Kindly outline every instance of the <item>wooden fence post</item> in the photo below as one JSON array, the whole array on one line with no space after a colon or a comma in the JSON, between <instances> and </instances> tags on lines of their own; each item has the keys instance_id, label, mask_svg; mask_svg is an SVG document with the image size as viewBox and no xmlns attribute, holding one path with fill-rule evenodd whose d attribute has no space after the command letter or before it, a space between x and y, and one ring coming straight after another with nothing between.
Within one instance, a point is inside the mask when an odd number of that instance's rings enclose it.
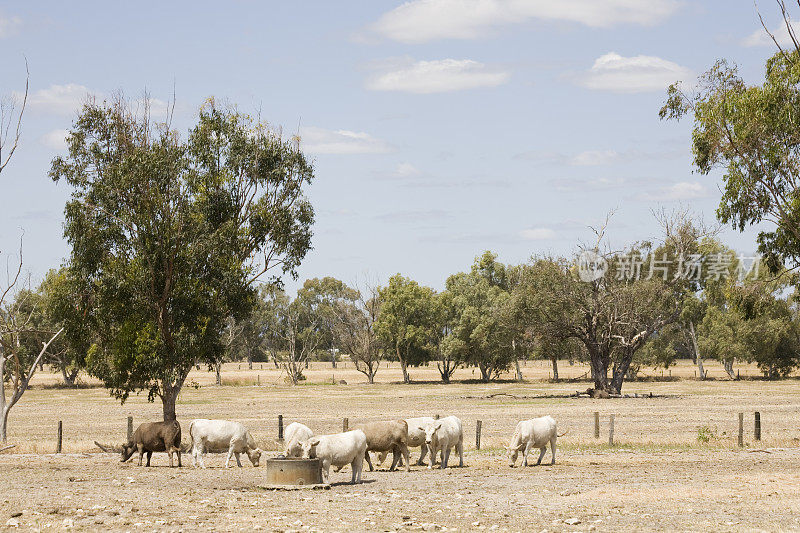
<instances>
[{"instance_id":1,"label":"wooden fence post","mask_svg":"<svg viewBox=\"0 0 800 533\"><path fill-rule=\"evenodd\" d=\"M257 377L257 385L260 386L260 374L258 374Z\"/></svg>"},{"instance_id":2,"label":"wooden fence post","mask_svg":"<svg viewBox=\"0 0 800 533\"><path fill-rule=\"evenodd\" d=\"M441 417L440 416L439 414L435 414L434 417L435 420L437 420Z\"/></svg>"},{"instance_id":3,"label":"wooden fence post","mask_svg":"<svg viewBox=\"0 0 800 533\"><path fill-rule=\"evenodd\" d=\"M133 417L128 415L127 420L127 438L126 443L131 443L133 440Z\"/></svg>"},{"instance_id":4,"label":"wooden fence post","mask_svg":"<svg viewBox=\"0 0 800 533\"><path fill-rule=\"evenodd\" d=\"M738 435L738 446L743 448L743 413L739 413L738 418L739 422Z\"/></svg>"},{"instance_id":5,"label":"wooden fence post","mask_svg":"<svg viewBox=\"0 0 800 533\"><path fill-rule=\"evenodd\" d=\"M594 437L598 439L600 438L600 413L598 412L594 412Z\"/></svg>"},{"instance_id":6,"label":"wooden fence post","mask_svg":"<svg viewBox=\"0 0 800 533\"><path fill-rule=\"evenodd\" d=\"M476 449L480 451L481 430L482 426L482 422L481 420L477 420L476 427Z\"/></svg>"},{"instance_id":7,"label":"wooden fence post","mask_svg":"<svg viewBox=\"0 0 800 533\"><path fill-rule=\"evenodd\" d=\"M755 413L754 430L754 439L760 442L761 438L761 417L760 412L756 411Z\"/></svg>"},{"instance_id":8,"label":"wooden fence post","mask_svg":"<svg viewBox=\"0 0 800 533\"><path fill-rule=\"evenodd\" d=\"M349 418L345 417L344 419L343 417L343 432L347 432L349 428Z\"/></svg>"},{"instance_id":9,"label":"wooden fence post","mask_svg":"<svg viewBox=\"0 0 800 533\"><path fill-rule=\"evenodd\" d=\"M62 421L58 421L58 432L57 439L56 454L61 454L62 452L62 447L63 429L63 425Z\"/></svg>"},{"instance_id":10,"label":"wooden fence post","mask_svg":"<svg viewBox=\"0 0 800 533\"><path fill-rule=\"evenodd\" d=\"M611 413L610 417L609 428L609 445L612 446L614 445L614 433L615 415Z\"/></svg>"},{"instance_id":11,"label":"wooden fence post","mask_svg":"<svg viewBox=\"0 0 800 533\"><path fill-rule=\"evenodd\" d=\"M283 415L278 415L278 440L283 442L284 438L284 430L283 419Z\"/></svg>"}]
</instances>

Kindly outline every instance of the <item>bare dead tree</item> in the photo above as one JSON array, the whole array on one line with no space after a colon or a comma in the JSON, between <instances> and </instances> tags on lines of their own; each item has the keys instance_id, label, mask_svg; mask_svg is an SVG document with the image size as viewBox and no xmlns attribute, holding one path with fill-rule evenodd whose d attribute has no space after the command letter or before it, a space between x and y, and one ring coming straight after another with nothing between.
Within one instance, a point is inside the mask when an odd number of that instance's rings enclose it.
<instances>
[{"instance_id":1,"label":"bare dead tree","mask_svg":"<svg viewBox=\"0 0 800 533\"><path fill-rule=\"evenodd\" d=\"M25 294L30 294L24 287L28 282L22 283L22 274L23 258L20 244L19 260L13 269L8 269L6 286L0 294L0 442L7 443L7 433L8 419L11 409L16 405L28 388L31 380L49 347L62 332L63 328L53 334L47 342L43 342L40 352L34 357L26 357L22 342L22 336L33 332L30 325L36 307L27 305Z\"/></svg>"},{"instance_id":2,"label":"bare dead tree","mask_svg":"<svg viewBox=\"0 0 800 533\"><path fill-rule=\"evenodd\" d=\"M24 91L21 104L18 111L16 99L12 96L0 101L0 174L4 170L17 148L21 134L22 121L27 102L29 87L29 72L27 60L26 61L26 78Z\"/></svg>"},{"instance_id":3,"label":"bare dead tree","mask_svg":"<svg viewBox=\"0 0 800 533\"><path fill-rule=\"evenodd\" d=\"M785 0L776 0L779 9L786 29L795 51L800 52L800 43L794 30L790 13L786 5ZM793 64L794 61L781 44L779 40L773 32L769 30L765 22L756 2L756 10L762 27L771 39L780 52L783 57L788 63ZM796 0L799 7L800 7L800 0Z\"/></svg>"},{"instance_id":4,"label":"bare dead tree","mask_svg":"<svg viewBox=\"0 0 800 533\"><path fill-rule=\"evenodd\" d=\"M381 358L381 345L375 330L375 323L378 317L381 304L377 284L366 284L358 290L358 296L352 301L343 301L337 302L336 313L337 319L334 329L334 333L340 346L349 356L358 371L366 376L370 384L374 383L374 378L378 370Z\"/></svg>"}]
</instances>

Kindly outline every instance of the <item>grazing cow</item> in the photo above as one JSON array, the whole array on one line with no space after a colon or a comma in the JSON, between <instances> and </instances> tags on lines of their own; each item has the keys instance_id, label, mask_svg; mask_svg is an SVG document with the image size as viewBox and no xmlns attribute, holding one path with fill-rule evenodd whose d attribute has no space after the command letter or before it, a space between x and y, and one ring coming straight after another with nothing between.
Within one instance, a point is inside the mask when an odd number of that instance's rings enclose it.
<instances>
[{"instance_id":1,"label":"grazing cow","mask_svg":"<svg viewBox=\"0 0 800 533\"><path fill-rule=\"evenodd\" d=\"M536 465L540 464L549 443L551 448L551 465L555 465L556 443L557 437L565 434L558 435L555 421L550 415L533 419L521 421L517 424L510 444L507 448L509 452L509 466L514 467L519 452L523 451L522 466L528 466L528 455L533 448L540 448L540 454Z\"/></svg>"},{"instance_id":2,"label":"grazing cow","mask_svg":"<svg viewBox=\"0 0 800 533\"><path fill-rule=\"evenodd\" d=\"M285 430L284 436L286 444L284 454L287 457L300 457L302 454L302 449L301 442L305 441L313 437L313 431L303 424L297 422L293 422Z\"/></svg>"},{"instance_id":3,"label":"grazing cow","mask_svg":"<svg viewBox=\"0 0 800 533\"><path fill-rule=\"evenodd\" d=\"M406 470L410 472L408 444L408 425L405 420L393 420L389 421L373 422L356 426L357 429L361 429L365 434L367 438L367 452L393 452L393 457L392 465L389 470L394 471L401 457L405 460ZM373 466L368 453L364 456L367 461L370 471L373 471Z\"/></svg>"},{"instance_id":4,"label":"grazing cow","mask_svg":"<svg viewBox=\"0 0 800 533\"><path fill-rule=\"evenodd\" d=\"M421 466L425 464L424 459L428 451L428 448L425 441L425 428L429 423L433 423L435 419L432 417L419 417L415 418L404 419L408 425L408 448L420 447L420 456L415 465ZM377 463L379 467L382 464L389 452L385 451L379 454ZM399 466L403 466L403 461L401 457Z\"/></svg>"},{"instance_id":5,"label":"grazing cow","mask_svg":"<svg viewBox=\"0 0 800 533\"><path fill-rule=\"evenodd\" d=\"M320 458L322 465L323 481L328 484L329 472L331 465L341 468L347 464L351 464L352 474L351 484L360 483L363 463L367 448L367 438L362 430L358 429L347 432L313 437L301 443L303 458Z\"/></svg>"},{"instance_id":6,"label":"grazing cow","mask_svg":"<svg viewBox=\"0 0 800 533\"><path fill-rule=\"evenodd\" d=\"M225 468L229 467L231 459L235 456L238 466L242 467L240 460L240 453L246 453L254 467L258 467L261 453L249 431L240 423L231 421L219 420L195 419L190 424L190 432L193 467L197 466L198 458L201 467L205 469L204 458L206 453L227 453Z\"/></svg>"},{"instance_id":7,"label":"grazing cow","mask_svg":"<svg viewBox=\"0 0 800 533\"><path fill-rule=\"evenodd\" d=\"M181 428L177 420L164 422L142 423L132 435L132 440L122 446L122 457L121 462L125 462L130 459L134 452L138 450L138 466L142 465L143 454L147 454L146 466L149 467L153 452L167 452L169 456L170 467L173 467L173 453L177 453L178 468L182 466L181 459Z\"/></svg>"},{"instance_id":8,"label":"grazing cow","mask_svg":"<svg viewBox=\"0 0 800 533\"><path fill-rule=\"evenodd\" d=\"M441 461L440 468L443 469L447 467L451 448L455 447L459 455L459 466L463 466L463 433L461 420L457 417L453 416L449 416L429 423L425 426L425 439L431 455L431 461L427 468L432 469L437 452L441 453Z\"/></svg>"}]
</instances>

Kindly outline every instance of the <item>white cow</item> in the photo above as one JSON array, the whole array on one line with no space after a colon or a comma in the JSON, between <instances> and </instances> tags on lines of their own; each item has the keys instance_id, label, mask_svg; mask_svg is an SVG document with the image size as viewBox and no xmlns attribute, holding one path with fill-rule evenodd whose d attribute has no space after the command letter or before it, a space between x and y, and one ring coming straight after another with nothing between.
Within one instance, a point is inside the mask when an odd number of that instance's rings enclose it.
<instances>
[{"instance_id":1,"label":"white cow","mask_svg":"<svg viewBox=\"0 0 800 533\"><path fill-rule=\"evenodd\" d=\"M196 419L191 422L189 428L193 462L193 466L197 466L198 458L201 467L205 468L204 455L209 452L214 453L222 453L227 452L225 467L228 468L231 460L234 456L239 467L243 466L239 457L240 453L246 453L254 467L259 466L261 451L256 445L255 441L246 428L238 422L219 420Z\"/></svg>"},{"instance_id":2,"label":"white cow","mask_svg":"<svg viewBox=\"0 0 800 533\"><path fill-rule=\"evenodd\" d=\"M428 448L426 444L425 427L429 424L435 422L434 417L419 417L415 418L404 419L408 425L408 448L420 447L420 456L415 465L423 465L425 456L428 452ZM378 457L378 465L381 465L389 452L381 452ZM402 457L398 466L403 466Z\"/></svg>"},{"instance_id":3,"label":"white cow","mask_svg":"<svg viewBox=\"0 0 800 533\"><path fill-rule=\"evenodd\" d=\"M519 452L523 451L523 466L528 466L528 457L531 450L535 448L540 448L540 455L535 465L540 465L549 443L551 448L551 464L555 464L556 442L558 436L564 436L557 434L556 421L550 416L545 416L528 420L521 421L517 424L508 449L510 466L514 466Z\"/></svg>"},{"instance_id":4,"label":"white cow","mask_svg":"<svg viewBox=\"0 0 800 533\"><path fill-rule=\"evenodd\" d=\"M303 458L319 458L322 463L323 482L327 483L329 478L329 470L332 465L340 468L348 464L351 464L352 474L351 484L361 483L361 475L363 463L367 447L367 440L364 432L359 429L337 434L317 436L301 443Z\"/></svg>"},{"instance_id":5,"label":"white cow","mask_svg":"<svg viewBox=\"0 0 800 533\"><path fill-rule=\"evenodd\" d=\"M302 454L302 449L301 442L305 441L313 437L313 431L303 424L296 422L292 422L286 429L284 434L285 444L286 442L284 453L285 457L300 457Z\"/></svg>"},{"instance_id":6,"label":"white cow","mask_svg":"<svg viewBox=\"0 0 800 533\"><path fill-rule=\"evenodd\" d=\"M451 448L455 447L459 455L459 466L463 466L463 433L461 420L457 417L453 416L449 416L429 423L425 426L425 442L430 452L431 458L428 468L432 469L437 452L441 452L441 463L440 468L444 470L447 466Z\"/></svg>"}]
</instances>

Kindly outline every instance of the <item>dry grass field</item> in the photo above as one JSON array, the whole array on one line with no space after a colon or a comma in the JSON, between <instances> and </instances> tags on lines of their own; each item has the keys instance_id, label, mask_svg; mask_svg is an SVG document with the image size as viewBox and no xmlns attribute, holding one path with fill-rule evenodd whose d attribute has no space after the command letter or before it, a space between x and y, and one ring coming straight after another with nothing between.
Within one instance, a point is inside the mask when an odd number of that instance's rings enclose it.
<instances>
[{"instance_id":1,"label":"dry grass field","mask_svg":"<svg viewBox=\"0 0 800 533\"><path fill-rule=\"evenodd\" d=\"M345 416L351 425L361 421L435 414L460 416L465 427L466 467L439 471L415 466L411 472L364 472L365 484L349 486L349 467L332 476L333 488L323 491L264 491L262 468L223 469L224 456L209 457L207 470L192 469L187 455L182 469L168 469L166 454L155 454L150 470L120 463L117 456L99 453L93 442L121 443L129 414L136 423L160 418L160 406L135 396L122 406L94 383L77 390L54 388L60 377L41 372L11 416L9 441L18 447L0 454L0 527L106 530L124 531L265 530L383 531L388 530L584 531L655 530L800 530L800 382L794 379L773 382L750 379L758 370L741 366L742 381L723 381L722 369L710 362L711 381L694 381L694 367L685 363L672 370L673 379L650 370L657 380L626 383L624 393L652 393L658 397L593 400L585 398L541 398L587 389L588 381L549 383L549 365L537 361L523 368L525 382L473 383L471 370L460 370L453 385L438 384L435 367L412 369L413 384L402 386L397 366L380 369L377 384L370 385L349 366L332 370L328 363L314 363L303 385L291 387L271 365L256 363L252 372L232 363L223 371L223 386L215 386L213 374L200 370L189 377L198 388L186 387L177 408L185 432L192 418L229 418L245 423L265 450L277 450L277 416L282 413L286 424L299 419L319 433L339 431ZM518 420L548 414L555 416L561 433L556 465L509 469L504 448ZM561 378L576 378L588 371L584 365L562 365ZM58 420L64 421L63 455L53 455ZM753 441L753 411L762 412L763 440ZM745 446L737 447L738 413L745 412ZM608 415L615 414L615 447L608 446ZM602 437L594 439L592 414L601 412ZM475 450L475 421L482 420L481 450Z\"/></svg>"}]
</instances>

